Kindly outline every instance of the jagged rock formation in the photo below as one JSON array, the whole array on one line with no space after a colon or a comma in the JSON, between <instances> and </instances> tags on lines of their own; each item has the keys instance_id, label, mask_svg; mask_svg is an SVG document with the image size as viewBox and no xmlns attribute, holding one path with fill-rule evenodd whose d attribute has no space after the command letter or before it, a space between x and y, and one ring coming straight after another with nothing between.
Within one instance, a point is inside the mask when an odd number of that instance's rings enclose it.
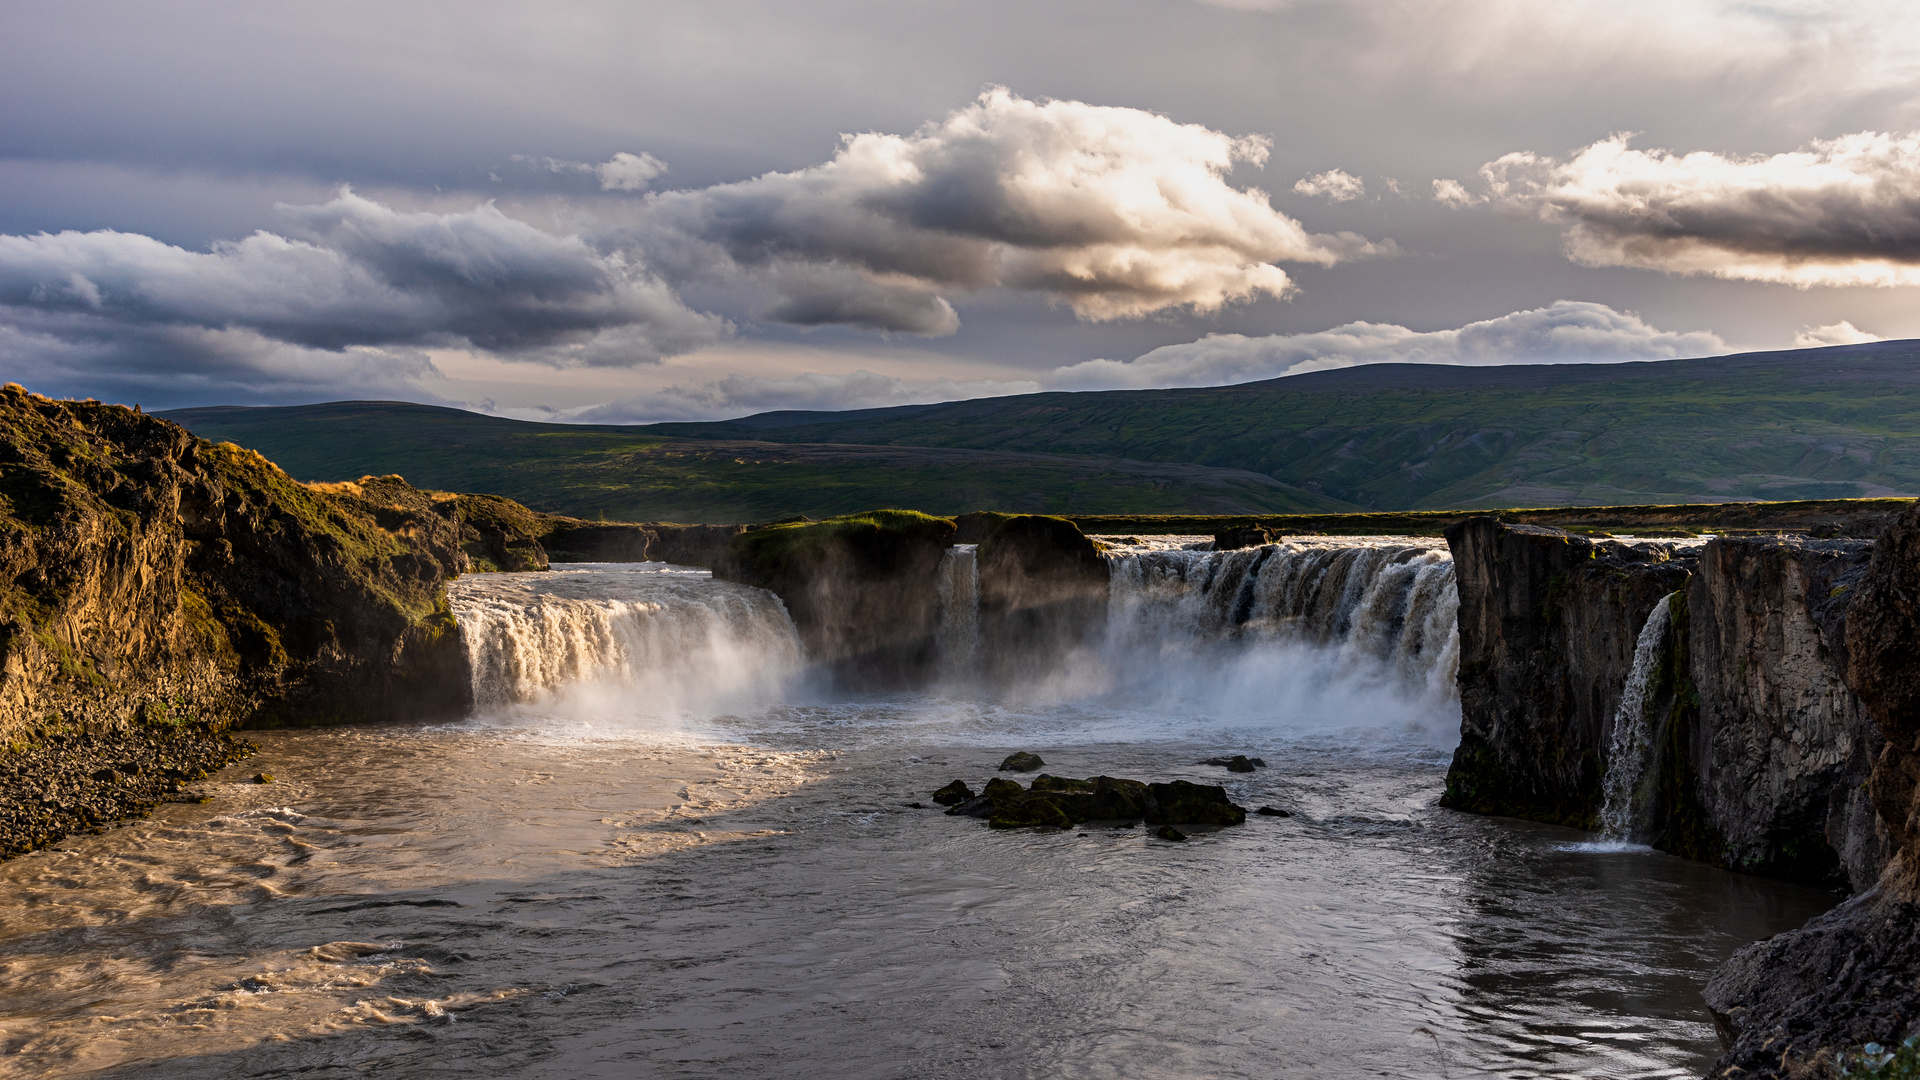
<instances>
[{"instance_id":1,"label":"jagged rock formation","mask_svg":"<svg viewBox=\"0 0 1920 1080\"><path fill-rule=\"evenodd\" d=\"M1480 518L1449 530L1461 597L1463 735L1447 784L1444 805L1592 828L1601 803L1614 721L1640 629L1661 597L1673 592L1672 627L1648 687L1654 762L1640 791L1650 800L1647 841L1665 850L1734 869L1813 880L1835 879L1863 889L1878 876L1887 848L1861 786L1881 741L1864 707L1846 685L1845 594L1865 568L1865 543L1791 538L1722 538L1688 549L1666 544L1592 541L1560 532Z\"/></svg>"},{"instance_id":2,"label":"jagged rock formation","mask_svg":"<svg viewBox=\"0 0 1920 1080\"><path fill-rule=\"evenodd\" d=\"M939 611L935 575L957 529L953 521L908 511L884 510L822 521L771 525L736 533L726 557L712 568L717 578L768 589L784 601L811 661L824 666L839 686L864 687L907 685L922 680L935 664Z\"/></svg>"},{"instance_id":3,"label":"jagged rock formation","mask_svg":"<svg viewBox=\"0 0 1920 1080\"><path fill-rule=\"evenodd\" d=\"M1108 602L1109 566L1097 548L1073 523L1057 516L981 514L959 518L960 535L978 536L978 625L981 671L991 679L1008 680L1038 677L1056 668L1062 656L1101 630Z\"/></svg>"},{"instance_id":4,"label":"jagged rock formation","mask_svg":"<svg viewBox=\"0 0 1920 1080\"><path fill-rule=\"evenodd\" d=\"M1743 949L1710 980L1705 994L1727 1050L1710 1075L1717 1077L1818 1077L1835 1075L1835 1055L1869 1041L1893 1045L1920 1028L1920 504L1913 505L1875 542L1865 571L1836 578L1835 597L1852 593L1845 615L1845 667L1847 682L1886 740L1872 769L1869 789L1874 809L1891 845L1891 856L1876 887L1803 927Z\"/></svg>"},{"instance_id":5,"label":"jagged rock formation","mask_svg":"<svg viewBox=\"0 0 1920 1080\"><path fill-rule=\"evenodd\" d=\"M1682 587L1692 569L1692 560L1669 545L1593 541L1552 529L1507 525L1483 516L1448 529L1460 601L1459 686L1463 716L1461 741L1448 776L1443 806L1592 828L1601 803L1601 779L1607 740L1641 627L1660 598Z\"/></svg>"}]
</instances>

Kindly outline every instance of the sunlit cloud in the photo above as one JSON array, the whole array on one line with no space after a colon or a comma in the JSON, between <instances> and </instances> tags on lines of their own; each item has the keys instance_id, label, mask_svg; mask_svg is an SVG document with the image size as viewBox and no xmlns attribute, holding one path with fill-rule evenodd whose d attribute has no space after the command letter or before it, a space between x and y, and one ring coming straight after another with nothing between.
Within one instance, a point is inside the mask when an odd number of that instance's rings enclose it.
<instances>
[{"instance_id":1,"label":"sunlit cloud","mask_svg":"<svg viewBox=\"0 0 1920 1080\"><path fill-rule=\"evenodd\" d=\"M1899 286L1920 284L1920 132L1901 135L1862 131L1779 155L1738 157L1703 151L1633 150L1626 135L1588 145L1564 161L1527 152L1509 154L1485 165L1480 172L1493 198L1565 225L1568 256L1583 265L1632 267L1797 286Z\"/></svg>"},{"instance_id":2,"label":"sunlit cloud","mask_svg":"<svg viewBox=\"0 0 1920 1080\"><path fill-rule=\"evenodd\" d=\"M1231 186L1224 175L1238 163L1262 165L1270 149L1265 138L1232 136L1137 109L1027 99L995 87L972 104L905 136L872 133L848 136L832 161L803 170L767 174L745 182L653 195L650 227L707 243L735 268L771 272L777 288L792 301L769 308L769 315L921 333L948 333L953 325L934 299L996 287L1038 293L1090 320L1126 319L1174 309L1207 312L1261 295L1284 296L1294 287L1281 262L1326 265L1393 251L1351 233L1316 234L1272 207L1264 191Z\"/></svg>"},{"instance_id":3,"label":"sunlit cloud","mask_svg":"<svg viewBox=\"0 0 1920 1080\"><path fill-rule=\"evenodd\" d=\"M1868 343L1885 340L1882 336L1858 329L1849 321L1844 320L1833 324L1805 327L1793 337L1792 345L1797 348L1809 348Z\"/></svg>"},{"instance_id":4,"label":"sunlit cloud","mask_svg":"<svg viewBox=\"0 0 1920 1080\"><path fill-rule=\"evenodd\" d=\"M1333 202L1349 201L1362 197L1365 193L1365 185L1361 179L1338 169L1334 169L1297 180L1292 189L1295 193L1311 197L1323 197Z\"/></svg>"}]
</instances>

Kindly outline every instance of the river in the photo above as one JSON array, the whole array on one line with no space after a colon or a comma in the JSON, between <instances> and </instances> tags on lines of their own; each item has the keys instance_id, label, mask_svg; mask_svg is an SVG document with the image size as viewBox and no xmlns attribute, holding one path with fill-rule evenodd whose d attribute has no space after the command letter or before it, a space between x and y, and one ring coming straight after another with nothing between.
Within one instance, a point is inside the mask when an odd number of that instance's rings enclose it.
<instances>
[{"instance_id":1,"label":"river","mask_svg":"<svg viewBox=\"0 0 1920 1080\"><path fill-rule=\"evenodd\" d=\"M1699 985L1739 945L1801 923L1835 901L1828 891L1740 876L1559 828L1455 813L1436 807L1459 715L1445 692L1451 567L1429 542L1305 543L1254 563L1245 554L1139 550L1121 557L1107 641L1040 685L981 688L963 675L916 694L836 696L811 676L772 597L657 563L463 579L455 593L486 707L465 723L255 733L262 752L204 785L208 800L0 865L0 1075L31 1077L633 1077L1641 1077L1698 1075L1718 1052ZM999 832L931 806L930 792L957 777L977 787L1017 748L1042 753L1049 773L1222 783L1237 802L1289 811L1170 843L1133 826ZM1256 753L1269 767L1245 775L1195 763L1221 753Z\"/></svg>"}]
</instances>

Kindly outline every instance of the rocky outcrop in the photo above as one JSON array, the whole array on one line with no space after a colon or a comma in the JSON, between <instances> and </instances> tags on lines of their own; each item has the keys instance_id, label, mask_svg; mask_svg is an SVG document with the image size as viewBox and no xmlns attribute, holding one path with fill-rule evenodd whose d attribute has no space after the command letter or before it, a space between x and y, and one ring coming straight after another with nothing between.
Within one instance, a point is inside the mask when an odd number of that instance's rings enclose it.
<instances>
[{"instance_id":1,"label":"rocky outcrop","mask_svg":"<svg viewBox=\"0 0 1920 1080\"><path fill-rule=\"evenodd\" d=\"M222 734L227 728L460 716L471 704L465 654L446 597L444 581L469 568L532 569L546 564L535 537L543 518L505 500L419 491L395 476L342 484L302 485L253 451L205 442L173 424L118 405L51 400L10 385L0 392L0 769L0 849L20 850L114 813L139 813L183 773L205 771L245 749Z\"/></svg>"},{"instance_id":2,"label":"rocky outcrop","mask_svg":"<svg viewBox=\"0 0 1920 1080\"><path fill-rule=\"evenodd\" d=\"M1663 764L1678 775L1665 786L1675 795L1655 811L1666 820L1657 842L1668 851L1742 870L1809 880L1835 878L1860 891L1872 886L1886 860L1886 836L1875 817L1865 782L1883 741L1862 701L1847 685L1846 621L1849 595L1868 567L1868 542L1783 538L1716 539L1705 546L1686 595L1685 642L1690 694L1670 715L1677 728L1666 740L1676 759Z\"/></svg>"},{"instance_id":3,"label":"rocky outcrop","mask_svg":"<svg viewBox=\"0 0 1920 1080\"><path fill-rule=\"evenodd\" d=\"M1836 575L1832 599L1846 597L1844 665L1848 684L1884 739L1867 786L1891 855L1876 887L1803 927L1743 949L1709 981L1705 993L1727 1051L1710 1073L1716 1077L1819 1077L1836 1075L1835 1056L1870 1041L1893 1045L1920 1030L1920 504L1913 505L1874 542L1865 572Z\"/></svg>"},{"instance_id":4,"label":"rocky outcrop","mask_svg":"<svg viewBox=\"0 0 1920 1080\"><path fill-rule=\"evenodd\" d=\"M1460 523L1446 532L1457 575L1460 638L1459 683L1463 717L1461 741L1448 775L1442 804L1453 808L1592 828L1599 810L1606 743L1642 626L1660 599L1685 584L1694 561L1671 545L1593 541L1552 529L1506 525L1484 516Z\"/></svg>"},{"instance_id":5,"label":"rocky outcrop","mask_svg":"<svg viewBox=\"0 0 1920 1080\"><path fill-rule=\"evenodd\" d=\"M1093 821L1144 821L1148 823L1228 826L1244 824L1247 810L1230 801L1223 787L1176 780L1164 784L1104 776L1081 779L1041 775L1027 788L998 776L989 781L981 795L973 798L963 781L956 780L934 794L937 802L955 802L947 815L986 818L991 828L1008 829L1041 826L1061 828Z\"/></svg>"},{"instance_id":6,"label":"rocky outcrop","mask_svg":"<svg viewBox=\"0 0 1920 1080\"><path fill-rule=\"evenodd\" d=\"M935 576L955 532L955 522L909 511L885 510L815 522L772 525L736 533L725 556L713 568L716 577L767 589L783 599L810 660L824 667L837 686L851 688L913 685L925 679L937 661L938 597Z\"/></svg>"},{"instance_id":7,"label":"rocky outcrop","mask_svg":"<svg viewBox=\"0 0 1920 1080\"><path fill-rule=\"evenodd\" d=\"M1062 518L1034 515L972 514L959 519L960 535L977 535L979 669L987 678L1000 682L1035 679L1055 670L1066 653L1085 643L1103 628L1108 598L1109 568L1096 546L1072 523Z\"/></svg>"},{"instance_id":8,"label":"rocky outcrop","mask_svg":"<svg viewBox=\"0 0 1920 1080\"><path fill-rule=\"evenodd\" d=\"M1445 806L1594 828L1611 755L1613 728L1640 632L1659 599L1671 593L1671 628L1651 670L1646 705L1653 760L1637 789L1644 840L1676 854L1748 872L1868 887L1886 859L1886 844L1862 785L1881 741L1863 704L1847 685L1846 604L1851 584L1865 572L1866 543L1786 537L1717 539L1690 547L1598 541L1482 518L1449 531L1460 588L1462 740L1448 777Z\"/></svg>"}]
</instances>

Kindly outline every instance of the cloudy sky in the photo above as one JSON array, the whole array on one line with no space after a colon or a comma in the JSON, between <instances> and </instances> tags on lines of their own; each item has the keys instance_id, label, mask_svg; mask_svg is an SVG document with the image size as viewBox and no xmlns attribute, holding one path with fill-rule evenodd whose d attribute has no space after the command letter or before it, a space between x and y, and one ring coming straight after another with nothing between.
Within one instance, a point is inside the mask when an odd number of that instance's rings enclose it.
<instances>
[{"instance_id":1,"label":"cloudy sky","mask_svg":"<svg viewBox=\"0 0 1920 1080\"><path fill-rule=\"evenodd\" d=\"M529 418L635 421L894 404L1013 392L1221 384L1365 362L1490 363L1636 360L1920 335L1920 9L1874 1L1184 0L686 3L0 3L0 374L44 392L168 406L387 398L455 404Z\"/></svg>"}]
</instances>

